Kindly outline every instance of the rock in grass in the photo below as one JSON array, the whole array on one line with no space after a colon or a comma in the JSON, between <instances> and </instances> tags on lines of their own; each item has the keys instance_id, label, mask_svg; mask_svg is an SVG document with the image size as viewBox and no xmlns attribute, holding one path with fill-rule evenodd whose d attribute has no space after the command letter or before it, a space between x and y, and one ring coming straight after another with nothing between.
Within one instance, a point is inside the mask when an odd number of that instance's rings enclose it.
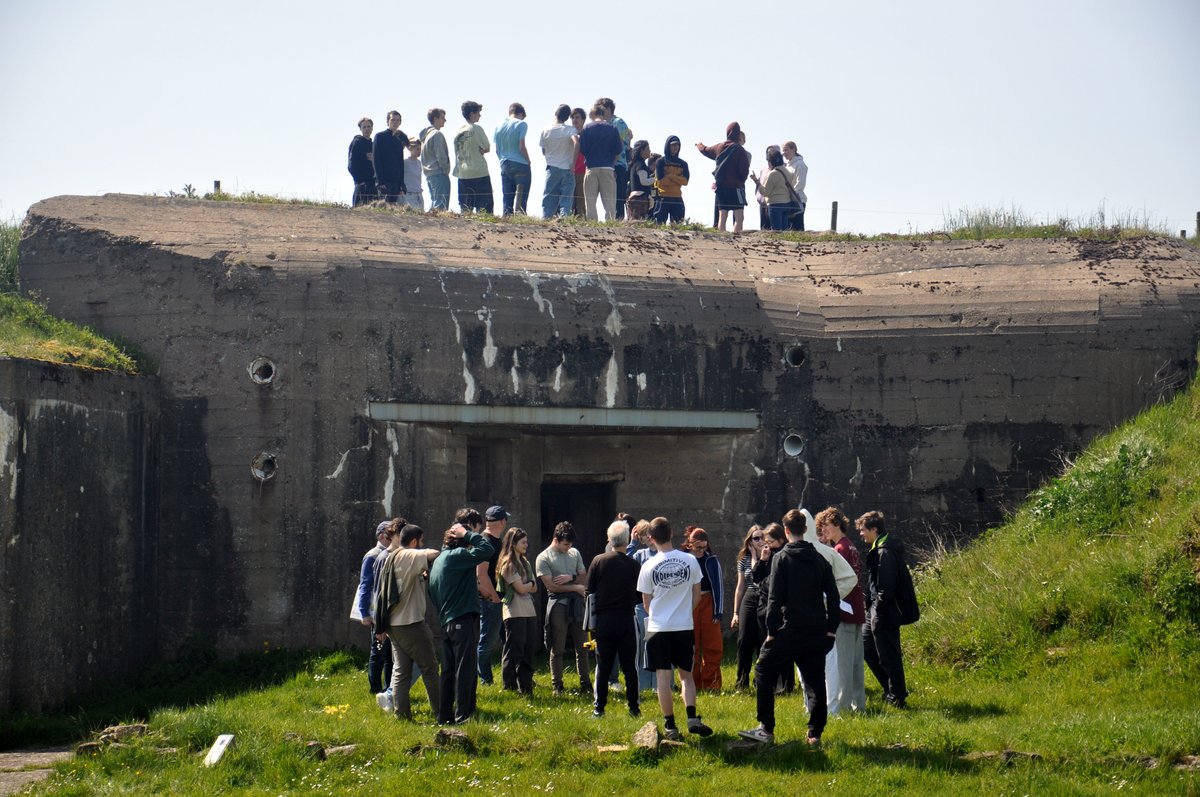
<instances>
[{"instance_id":1,"label":"rock in grass","mask_svg":"<svg viewBox=\"0 0 1200 797\"><path fill-rule=\"evenodd\" d=\"M325 751L325 757L342 756L349 756L356 752L358 748L358 744L348 744L327 748Z\"/></svg>"},{"instance_id":2,"label":"rock in grass","mask_svg":"<svg viewBox=\"0 0 1200 797\"><path fill-rule=\"evenodd\" d=\"M444 728L437 731L434 741L437 746L447 748L455 748L471 753L475 752L475 746L464 732L456 729Z\"/></svg>"},{"instance_id":3,"label":"rock in grass","mask_svg":"<svg viewBox=\"0 0 1200 797\"><path fill-rule=\"evenodd\" d=\"M626 745L616 744L614 745L601 745L597 746L597 752L604 753L610 753L625 752L630 748Z\"/></svg>"},{"instance_id":4,"label":"rock in grass","mask_svg":"<svg viewBox=\"0 0 1200 797\"><path fill-rule=\"evenodd\" d=\"M311 756L319 760L326 760L326 752L324 746L319 742L314 740L306 743L306 752Z\"/></svg>"},{"instance_id":5,"label":"rock in grass","mask_svg":"<svg viewBox=\"0 0 1200 797\"><path fill-rule=\"evenodd\" d=\"M117 725L108 727L99 732L98 737L99 741L106 744L115 742L124 741L134 737L145 735L148 726L140 724Z\"/></svg>"},{"instance_id":6,"label":"rock in grass","mask_svg":"<svg viewBox=\"0 0 1200 797\"><path fill-rule=\"evenodd\" d=\"M667 752L673 749L684 748L688 746L685 742L672 740L663 738L665 739L660 740L658 744L658 748L660 752Z\"/></svg>"},{"instance_id":7,"label":"rock in grass","mask_svg":"<svg viewBox=\"0 0 1200 797\"><path fill-rule=\"evenodd\" d=\"M633 735L632 742L634 748L653 751L657 751L660 739L660 735L656 723L652 722L647 722Z\"/></svg>"},{"instance_id":8,"label":"rock in grass","mask_svg":"<svg viewBox=\"0 0 1200 797\"><path fill-rule=\"evenodd\" d=\"M88 742L83 742L76 746L75 751L76 755L96 755L100 753L103 747L103 745L98 741L86 741Z\"/></svg>"}]
</instances>

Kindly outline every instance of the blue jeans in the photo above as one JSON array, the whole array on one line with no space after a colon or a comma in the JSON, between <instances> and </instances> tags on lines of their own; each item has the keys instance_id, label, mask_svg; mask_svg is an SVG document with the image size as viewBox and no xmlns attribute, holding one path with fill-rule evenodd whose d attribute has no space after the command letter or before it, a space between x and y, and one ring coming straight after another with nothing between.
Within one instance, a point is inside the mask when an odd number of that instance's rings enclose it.
<instances>
[{"instance_id":1,"label":"blue jeans","mask_svg":"<svg viewBox=\"0 0 1200 797\"><path fill-rule=\"evenodd\" d=\"M544 218L549 219L555 216L565 216L570 214L573 206L575 179L571 169L546 166L546 181L542 205Z\"/></svg>"},{"instance_id":2,"label":"blue jeans","mask_svg":"<svg viewBox=\"0 0 1200 797\"><path fill-rule=\"evenodd\" d=\"M768 208L771 230L776 231L781 231L788 230L790 226L790 214L797 211L798 207L793 203L790 202L785 204L780 204L770 205Z\"/></svg>"},{"instance_id":3,"label":"blue jeans","mask_svg":"<svg viewBox=\"0 0 1200 797\"><path fill-rule=\"evenodd\" d=\"M368 675L369 687L373 695L382 692L391 681L393 663L390 642L386 640L382 642L376 640L373 628L368 628L370 642L368 662Z\"/></svg>"},{"instance_id":4,"label":"blue jeans","mask_svg":"<svg viewBox=\"0 0 1200 797\"><path fill-rule=\"evenodd\" d=\"M448 210L449 206L450 188L450 179L448 175L441 174L437 175L427 175L426 180L430 195L431 201L431 209L444 210Z\"/></svg>"},{"instance_id":5,"label":"blue jeans","mask_svg":"<svg viewBox=\"0 0 1200 797\"><path fill-rule=\"evenodd\" d=\"M493 653L498 646L502 621L502 604L494 603L481 596L480 601L480 629L477 653L477 667L479 679L486 684L491 684L493 680L492 663Z\"/></svg>"},{"instance_id":6,"label":"blue jeans","mask_svg":"<svg viewBox=\"0 0 1200 797\"><path fill-rule=\"evenodd\" d=\"M502 215L509 215L514 212L525 213L527 201L531 184L531 169L529 164L520 163L512 160L501 161L500 167L502 190Z\"/></svg>"}]
</instances>

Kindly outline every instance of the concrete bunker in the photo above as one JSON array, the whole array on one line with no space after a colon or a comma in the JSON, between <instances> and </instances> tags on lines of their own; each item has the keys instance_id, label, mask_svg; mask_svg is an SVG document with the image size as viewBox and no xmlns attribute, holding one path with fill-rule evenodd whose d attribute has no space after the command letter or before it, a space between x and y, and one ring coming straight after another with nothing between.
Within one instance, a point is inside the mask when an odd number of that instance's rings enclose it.
<instances>
[{"instance_id":1,"label":"concrete bunker","mask_svg":"<svg viewBox=\"0 0 1200 797\"><path fill-rule=\"evenodd\" d=\"M156 467L165 474L152 516L158 532L154 605L158 647L170 653L192 634L210 635L222 650L356 642L343 610L371 531L381 517L404 514L438 535L456 508L504 503L539 545L560 519L576 521L588 555L602 548L603 529L617 510L705 526L727 565L749 523L775 519L796 504L884 510L916 545L929 533L966 537L996 522L1069 453L1183 383L1159 378L1165 362L1191 373L1200 317L1200 254L1172 240L801 243L662 230L541 227L324 209L110 196L47 199L30 210L21 247L20 284L43 297L53 313L131 341L160 364L161 434ZM257 467L271 488L247 489L247 452L261 452ZM270 358L274 377L261 385L246 364ZM273 543L288 528L286 556Z\"/></svg>"}]
</instances>

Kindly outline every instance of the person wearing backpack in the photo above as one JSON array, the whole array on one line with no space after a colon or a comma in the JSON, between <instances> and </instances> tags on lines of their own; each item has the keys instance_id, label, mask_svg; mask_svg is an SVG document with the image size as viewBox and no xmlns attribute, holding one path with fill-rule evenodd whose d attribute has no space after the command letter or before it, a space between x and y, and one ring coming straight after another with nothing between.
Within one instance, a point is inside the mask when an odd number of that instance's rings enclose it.
<instances>
[{"instance_id":1,"label":"person wearing backpack","mask_svg":"<svg viewBox=\"0 0 1200 797\"><path fill-rule=\"evenodd\" d=\"M916 606L911 579L904 557L904 548L900 539L886 531L884 513L872 510L857 518L856 528L869 549L866 558L868 581L867 604L867 619L863 632L865 662L883 689L885 702L899 709L906 706L907 691L900 639L900 625L913 621Z\"/></svg>"}]
</instances>

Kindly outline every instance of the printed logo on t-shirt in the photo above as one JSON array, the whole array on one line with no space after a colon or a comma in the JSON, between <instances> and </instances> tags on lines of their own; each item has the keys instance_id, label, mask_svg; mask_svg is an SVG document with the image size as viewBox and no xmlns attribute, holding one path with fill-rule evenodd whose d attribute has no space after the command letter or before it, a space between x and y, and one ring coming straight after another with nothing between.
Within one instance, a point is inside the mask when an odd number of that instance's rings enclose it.
<instances>
[{"instance_id":1,"label":"printed logo on t-shirt","mask_svg":"<svg viewBox=\"0 0 1200 797\"><path fill-rule=\"evenodd\" d=\"M678 586L687 583L689 579L690 569L688 562L678 559L666 559L654 568L651 575L655 587L669 588Z\"/></svg>"}]
</instances>

